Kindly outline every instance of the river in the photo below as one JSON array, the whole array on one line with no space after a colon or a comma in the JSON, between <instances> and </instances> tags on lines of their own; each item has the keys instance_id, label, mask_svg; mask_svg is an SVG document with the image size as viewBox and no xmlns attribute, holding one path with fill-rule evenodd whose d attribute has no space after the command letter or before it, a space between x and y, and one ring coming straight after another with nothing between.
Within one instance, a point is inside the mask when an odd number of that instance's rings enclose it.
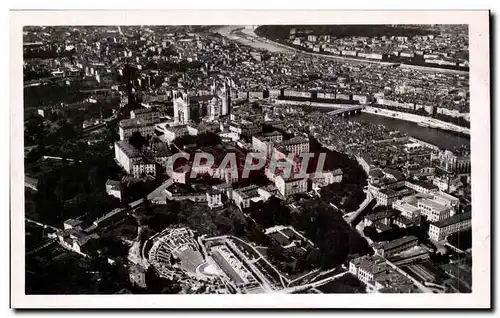
<instances>
[{"instance_id":1,"label":"river","mask_svg":"<svg viewBox=\"0 0 500 318\"><path fill-rule=\"evenodd\" d=\"M321 53L310 52L296 49L292 47L263 38L254 33L253 29L247 29L243 26L232 25L214 28L214 31L225 37L251 47L258 49L262 49L276 53L292 53L324 58L350 62L351 63L374 64L386 65L394 63L374 60L356 58L352 58L344 56L340 56ZM448 69L425 66L421 66L405 64L401 64L400 67L414 69L424 72L439 73L467 74L470 72L466 71ZM232 32L239 30L239 32L234 33Z\"/></svg>"},{"instance_id":2,"label":"river","mask_svg":"<svg viewBox=\"0 0 500 318\"><path fill-rule=\"evenodd\" d=\"M390 129L394 130L398 130L411 136L424 141L435 145L443 149L451 149L465 145L470 147L470 138L466 136L462 136L441 130L422 127L414 123L397 119L365 113L354 116L349 116L347 120L362 121L367 121L384 125ZM291 50L281 45L262 39L257 36L250 30L243 29L243 26L225 26L217 29L217 32L224 36L232 39L246 45L261 49L265 49L274 52L283 52ZM241 29L244 34L236 35L230 33L237 29ZM430 71L451 72L451 70L439 69L430 69ZM426 68L418 67L420 70ZM414 67L412 66L404 66L407 67Z\"/></svg>"},{"instance_id":3,"label":"river","mask_svg":"<svg viewBox=\"0 0 500 318\"><path fill-rule=\"evenodd\" d=\"M442 149L451 149L455 147L459 147L463 145L470 146L470 138L465 136L461 136L448 132L442 130L427 128L419 126L415 123L372 114L364 113L361 114L347 117L348 120L357 121L365 121L377 124L381 124L392 130L397 130L416 138L435 145Z\"/></svg>"}]
</instances>

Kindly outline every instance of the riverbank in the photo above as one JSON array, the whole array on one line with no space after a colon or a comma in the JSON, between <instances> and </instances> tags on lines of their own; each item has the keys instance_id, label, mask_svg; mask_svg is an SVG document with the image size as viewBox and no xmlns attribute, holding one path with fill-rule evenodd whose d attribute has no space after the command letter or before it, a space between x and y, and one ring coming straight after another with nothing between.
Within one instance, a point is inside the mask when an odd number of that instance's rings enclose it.
<instances>
[{"instance_id":1,"label":"riverbank","mask_svg":"<svg viewBox=\"0 0 500 318\"><path fill-rule=\"evenodd\" d=\"M449 73L456 74L465 75L469 74L469 71L450 69L428 66L408 64L397 62L384 61L372 60L360 58L354 58L329 54L326 54L311 52L295 48L291 46L262 37L256 34L254 29L247 29L243 28L242 32L256 41L259 40L266 43L271 43L284 49L285 50L308 55L347 61L368 64L377 64L390 66L391 65L397 65L404 68L408 68L426 72L434 72Z\"/></svg>"},{"instance_id":2,"label":"riverbank","mask_svg":"<svg viewBox=\"0 0 500 318\"><path fill-rule=\"evenodd\" d=\"M217 32L223 36L239 42L245 45L260 49L265 49L272 52L292 52L294 53L333 59L343 61L368 64L391 65L400 65L400 67L415 69L420 71L435 72L458 74L465 75L470 72L465 71L424 66L406 64L402 64L393 62L381 61L356 58L311 52L298 49L260 36L256 34L254 29L249 29L242 26L227 26L217 29ZM236 30L239 31L247 37L245 38L231 33Z\"/></svg>"},{"instance_id":3,"label":"riverbank","mask_svg":"<svg viewBox=\"0 0 500 318\"><path fill-rule=\"evenodd\" d=\"M386 65L388 66L397 64L399 63L394 63L383 61L372 60L355 58L325 54L310 52L298 49L275 41L261 37L256 34L253 29L247 29L243 28L240 32L252 39L247 45L258 44L262 45L267 44L267 46L272 45L280 48L284 51L313 56L316 56L338 60L368 64L375 64ZM241 37L238 38L241 39Z\"/></svg>"},{"instance_id":4,"label":"riverbank","mask_svg":"<svg viewBox=\"0 0 500 318\"><path fill-rule=\"evenodd\" d=\"M453 132L462 134L470 136L470 129L449 123L444 122L436 119L410 113L400 112L384 109L368 106L367 106L361 111L363 112L375 115L393 118L416 123L423 127L430 128L435 128Z\"/></svg>"},{"instance_id":5,"label":"riverbank","mask_svg":"<svg viewBox=\"0 0 500 318\"><path fill-rule=\"evenodd\" d=\"M453 132L452 131L437 129L432 129L420 126L416 123L411 121L406 121L399 118L378 115L365 112L361 112L361 114L345 117L345 120L359 122L367 122L382 125L393 131L399 131L410 137L413 137L438 147L442 150L452 150L464 147L470 147L470 136Z\"/></svg>"}]
</instances>

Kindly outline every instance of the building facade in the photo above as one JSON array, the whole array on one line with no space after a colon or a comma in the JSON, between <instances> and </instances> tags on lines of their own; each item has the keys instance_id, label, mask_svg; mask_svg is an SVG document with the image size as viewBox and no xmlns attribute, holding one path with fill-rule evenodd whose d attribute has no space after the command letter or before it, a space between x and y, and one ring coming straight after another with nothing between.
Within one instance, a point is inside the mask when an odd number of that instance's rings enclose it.
<instances>
[{"instance_id":1,"label":"building facade","mask_svg":"<svg viewBox=\"0 0 500 318\"><path fill-rule=\"evenodd\" d=\"M433 200L429 199L423 199L418 201L417 206L420 210L422 215L426 216L427 220L431 222L441 221L451 216L451 211L450 207L448 207Z\"/></svg>"},{"instance_id":2,"label":"building facade","mask_svg":"<svg viewBox=\"0 0 500 318\"><path fill-rule=\"evenodd\" d=\"M367 284L385 273L386 269L386 265L385 261L381 256L376 255L374 256L365 256L354 259L349 262L349 272L351 273L364 283Z\"/></svg>"},{"instance_id":3,"label":"building facade","mask_svg":"<svg viewBox=\"0 0 500 318\"><path fill-rule=\"evenodd\" d=\"M296 178L292 177L288 178L284 178L280 175L275 178L275 185L281 195L285 197L298 193L302 193L307 192L307 178Z\"/></svg>"},{"instance_id":4,"label":"building facade","mask_svg":"<svg viewBox=\"0 0 500 318\"><path fill-rule=\"evenodd\" d=\"M436 222L430 224L428 234L431 239L437 241L441 241L446 239L450 235L454 233L462 231L471 228L471 212L466 212L468 213L457 214L449 218Z\"/></svg>"},{"instance_id":5,"label":"building facade","mask_svg":"<svg viewBox=\"0 0 500 318\"><path fill-rule=\"evenodd\" d=\"M418 245L418 238L414 236L405 236L405 237L383 243L379 246L375 246L376 253L381 256L386 258L394 255L411 248Z\"/></svg>"},{"instance_id":6,"label":"building facade","mask_svg":"<svg viewBox=\"0 0 500 318\"><path fill-rule=\"evenodd\" d=\"M143 175L149 175L156 176L156 165L153 163L145 162L142 157L140 153L131 145L125 140L115 142L115 158L119 165L123 167L125 171L135 177L139 177Z\"/></svg>"},{"instance_id":7,"label":"building facade","mask_svg":"<svg viewBox=\"0 0 500 318\"><path fill-rule=\"evenodd\" d=\"M159 122L159 118L151 120L138 118L132 118L130 119L124 119L119 122L119 132L120 140L127 140L131 137L134 132L139 132L143 136L153 135L155 130L155 125Z\"/></svg>"}]
</instances>

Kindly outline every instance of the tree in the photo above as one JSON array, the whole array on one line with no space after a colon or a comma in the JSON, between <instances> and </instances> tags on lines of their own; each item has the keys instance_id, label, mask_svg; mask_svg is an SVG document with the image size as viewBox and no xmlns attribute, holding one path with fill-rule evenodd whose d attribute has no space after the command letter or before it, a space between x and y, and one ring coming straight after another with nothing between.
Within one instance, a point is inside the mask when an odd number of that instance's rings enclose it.
<instances>
[{"instance_id":1,"label":"tree","mask_svg":"<svg viewBox=\"0 0 500 318\"><path fill-rule=\"evenodd\" d=\"M37 143L41 140L42 140L46 133L46 130L44 124L44 120L42 116L38 115L33 115L28 118L24 125L26 134L25 135L30 139L34 140L35 143Z\"/></svg>"},{"instance_id":2,"label":"tree","mask_svg":"<svg viewBox=\"0 0 500 318\"><path fill-rule=\"evenodd\" d=\"M111 294L115 293L118 289L117 278L117 265L113 265L109 264L107 257L102 255L98 253L90 253L89 255L91 259L90 265L91 269L99 273L98 287L99 293L106 294Z\"/></svg>"},{"instance_id":3,"label":"tree","mask_svg":"<svg viewBox=\"0 0 500 318\"><path fill-rule=\"evenodd\" d=\"M277 242L273 242L271 247L268 249L268 253L269 257L277 262L280 262L285 260L285 258L283 254L283 249Z\"/></svg>"},{"instance_id":4,"label":"tree","mask_svg":"<svg viewBox=\"0 0 500 318\"><path fill-rule=\"evenodd\" d=\"M145 274L145 278L147 289L149 293L158 294L176 294L180 292L182 288L180 284L169 279L160 276L156 270L153 266L149 266Z\"/></svg>"},{"instance_id":5,"label":"tree","mask_svg":"<svg viewBox=\"0 0 500 318\"><path fill-rule=\"evenodd\" d=\"M104 254L112 258L119 258L117 257L126 258L127 256L129 251L129 247L120 239L114 239L111 237L101 237L99 240L99 246L103 247L104 249Z\"/></svg>"},{"instance_id":6,"label":"tree","mask_svg":"<svg viewBox=\"0 0 500 318\"><path fill-rule=\"evenodd\" d=\"M240 221L241 220L235 219L233 221L233 235L237 237L244 237L245 235L245 224Z\"/></svg>"}]
</instances>

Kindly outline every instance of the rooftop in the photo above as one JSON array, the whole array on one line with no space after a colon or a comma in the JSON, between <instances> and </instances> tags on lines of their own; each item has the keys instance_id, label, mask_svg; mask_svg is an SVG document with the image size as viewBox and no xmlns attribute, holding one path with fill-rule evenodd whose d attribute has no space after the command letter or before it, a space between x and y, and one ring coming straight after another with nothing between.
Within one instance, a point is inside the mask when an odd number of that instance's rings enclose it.
<instances>
[{"instance_id":1,"label":"rooftop","mask_svg":"<svg viewBox=\"0 0 500 318\"><path fill-rule=\"evenodd\" d=\"M398 193L398 192L392 189L388 188L384 188L384 189L379 190L380 193L389 196L387 197L392 197L397 195Z\"/></svg>"},{"instance_id":2,"label":"rooftop","mask_svg":"<svg viewBox=\"0 0 500 318\"><path fill-rule=\"evenodd\" d=\"M467 220L471 220L471 212L467 212L465 213L457 214L443 220L432 223L432 225L441 228Z\"/></svg>"},{"instance_id":3,"label":"rooftop","mask_svg":"<svg viewBox=\"0 0 500 318\"><path fill-rule=\"evenodd\" d=\"M94 224L98 224L119 214L126 210L125 209L117 208L115 209L103 216L99 218L94 221Z\"/></svg>"},{"instance_id":4,"label":"rooftop","mask_svg":"<svg viewBox=\"0 0 500 318\"><path fill-rule=\"evenodd\" d=\"M371 214L365 216L365 219L369 220L374 221L395 216L395 215L399 214L399 211L392 209L388 210L386 210L378 212Z\"/></svg>"},{"instance_id":5,"label":"rooftop","mask_svg":"<svg viewBox=\"0 0 500 318\"><path fill-rule=\"evenodd\" d=\"M375 274L385 268L380 266L374 266L384 263L384 259L377 255L373 255L375 256L367 256L359 257L350 261L352 263L358 267Z\"/></svg>"},{"instance_id":6,"label":"rooftop","mask_svg":"<svg viewBox=\"0 0 500 318\"><path fill-rule=\"evenodd\" d=\"M141 109L137 109L130 111L132 112L136 115L140 114L149 113L156 113L158 112L152 109L144 108L139 108Z\"/></svg>"},{"instance_id":7,"label":"rooftop","mask_svg":"<svg viewBox=\"0 0 500 318\"><path fill-rule=\"evenodd\" d=\"M440 191L436 191L438 192L431 193L433 194L435 199L442 199L446 201L451 201L451 202L455 201L459 201L459 199L447 193Z\"/></svg>"},{"instance_id":8,"label":"rooftop","mask_svg":"<svg viewBox=\"0 0 500 318\"><path fill-rule=\"evenodd\" d=\"M125 154L128 158L137 158L141 157L141 156L138 150L133 147L128 141L124 140L120 140L120 141L115 142L115 146L116 144Z\"/></svg>"},{"instance_id":9,"label":"rooftop","mask_svg":"<svg viewBox=\"0 0 500 318\"><path fill-rule=\"evenodd\" d=\"M274 130L274 131L267 133L262 133L262 136L267 137L281 136L281 133L277 132L279 131Z\"/></svg>"},{"instance_id":10,"label":"rooftop","mask_svg":"<svg viewBox=\"0 0 500 318\"><path fill-rule=\"evenodd\" d=\"M404 216L400 215L398 215L397 217L396 215L395 221L399 222L407 226L411 225L413 222L411 220Z\"/></svg>"},{"instance_id":11,"label":"rooftop","mask_svg":"<svg viewBox=\"0 0 500 318\"><path fill-rule=\"evenodd\" d=\"M408 182L410 183L421 187L423 187L424 189L431 190L435 190L439 188L435 185L431 183L423 181L416 180L412 180Z\"/></svg>"},{"instance_id":12,"label":"rooftop","mask_svg":"<svg viewBox=\"0 0 500 318\"><path fill-rule=\"evenodd\" d=\"M419 208L418 208L412 204L407 202L402 201L398 201L400 207L406 211L411 212L415 212L419 210Z\"/></svg>"},{"instance_id":13,"label":"rooftop","mask_svg":"<svg viewBox=\"0 0 500 318\"><path fill-rule=\"evenodd\" d=\"M296 136L288 140L283 141L282 144L285 145L292 145L304 143L308 143L309 141L309 139L305 137L300 136Z\"/></svg>"},{"instance_id":14,"label":"rooftop","mask_svg":"<svg viewBox=\"0 0 500 318\"><path fill-rule=\"evenodd\" d=\"M159 122L159 119L150 120L141 118L131 118L129 119L124 119L119 122L119 127L123 128L123 129L141 126L148 126L156 124Z\"/></svg>"},{"instance_id":15,"label":"rooftop","mask_svg":"<svg viewBox=\"0 0 500 318\"><path fill-rule=\"evenodd\" d=\"M408 236L406 236L402 238L396 239L382 244L382 249L387 250L391 250L389 249L395 248L402 245L413 241L418 240L418 238L412 235Z\"/></svg>"},{"instance_id":16,"label":"rooftop","mask_svg":"<svg viewBox=\"0 0 500 318\"><path fill-rule=\"evenodd\" d=\"M433 200L427 199L423 199L418 202L418 203L425 206L429 207L437 211L443 211L447 209L447 207Z\"/></svg>"}]
</instances>

